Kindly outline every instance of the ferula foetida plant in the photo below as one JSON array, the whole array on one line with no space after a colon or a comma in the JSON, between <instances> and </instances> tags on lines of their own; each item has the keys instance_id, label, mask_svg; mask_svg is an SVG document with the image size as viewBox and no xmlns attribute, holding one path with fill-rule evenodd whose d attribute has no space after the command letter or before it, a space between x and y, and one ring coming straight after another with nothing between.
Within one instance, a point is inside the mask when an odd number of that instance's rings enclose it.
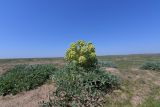
<instances>
[{"instance_id":1,"label":"ferula foetida plant","mask_svg":"<svg viewBox=\"0 0 160 107\"><path fill-rule=\"evenodd\" d=\"M97 63L97 59L95 51L95 49L92 43L83 41L84 40L80 40L74 43L71 43L70 48L68 48L65 55L65 59L69 62L72 62L83 67L94 67Z\"/></svg>"}]
</instances>

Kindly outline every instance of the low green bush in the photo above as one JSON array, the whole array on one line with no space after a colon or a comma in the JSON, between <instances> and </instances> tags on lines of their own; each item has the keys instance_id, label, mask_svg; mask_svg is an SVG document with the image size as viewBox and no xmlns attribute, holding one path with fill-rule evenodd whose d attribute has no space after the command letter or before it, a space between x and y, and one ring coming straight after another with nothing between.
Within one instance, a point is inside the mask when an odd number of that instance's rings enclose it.
<instances>
[{"instance_id":1,"label":"low green bush","mask_svg":"<svg viewBox=\"0 0 160 107\"><path fill-rule=\"evenodd\" d=\"M18 65L13 68L9 70L4 74L0 77L0 95L6 96L4 95L10 94L14 95L20 92L25 91L36 88L37 87L41 85L48 79L50 75L54 73L56 69L53 65L41 65L37 64L39 65Z\"/></svg>"},{"instance_id":2,"label":"low green bush","mask_svg":"<svg viewBox=\"0 0 160 107\"><path fill-rule=\"evenodd\" d=\"M117 67L113 62L109 61L99 61L98 63L100 67L106 67L117 68Z\"/></svg>"},{"instance_id":3,"label":"low green bush","mask_svg":"<svg viewBox=\"0 0 160 107\"><path fill-rule=\"evenodd\" d=\"M147 70L151 70L160 71L160 62L145 62L140 68L140 69Z\"/></svg>"},{"instance_id":4,"label":"low green bush","mask_svg":"<svg viewBox=\"0 0 160 107\"><path fill-rule=\"evenodd\" d=\"M103 96L109 91L119 86L119 78L118 78L99 69L89 70L91 71L85 71L87 70L81 67L78 67L73 64L68 64L62 69L60 69L60 71L55 73L55 74L53 77L53 79L56 84L57 89L56 90L53 94L54 100L50 100L52 99L51 97L49 102L44 102L40 105L43 107L86 107L95 107L100 106L103 100Z\"/></svg>"}]
</instances>

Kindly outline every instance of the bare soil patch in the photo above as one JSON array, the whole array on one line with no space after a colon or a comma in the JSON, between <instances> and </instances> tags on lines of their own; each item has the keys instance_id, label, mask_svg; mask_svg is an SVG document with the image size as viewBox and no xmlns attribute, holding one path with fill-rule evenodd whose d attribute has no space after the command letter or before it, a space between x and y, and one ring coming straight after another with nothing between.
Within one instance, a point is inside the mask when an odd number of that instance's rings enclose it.
<instances>
[{"instance_id":1,"label":"bare soil patch","mask_svg":"<svg viewBox=\"0 0 160 107\"><path fill-rule=\"evenodd\" d=\"M4 65L0 65L0 75L1 75L6 72L6 71L14 66L14 64L2 64Z\"/></svg>"},{"instance_id":2,"label":"bare soil patch","mask_svg":"<svg viewBox=\"0 0 160 107\"><path fill-rule=\"evenodd\" d=\"M107 67L105 70L110 73L114 75L120 75L120 74L119 70L115 68L111 68Z\"/></svg>"},{"instance_id":3,"label":"bare soil patch","mask_svg":"<svg viewBox=\"0 0 160 107\"><path fill-rule=\"evenodd\" d=\"M38 104L39 102L44 100L44 101L48 100L49 96L49 93L53 92L55 89L54 84L46 84L34 90L29 91L20 93L14 96L10 95L4 96L6 97L0 96L0 107L36 107L40 106Z\"/></svg>"}]
</instances>

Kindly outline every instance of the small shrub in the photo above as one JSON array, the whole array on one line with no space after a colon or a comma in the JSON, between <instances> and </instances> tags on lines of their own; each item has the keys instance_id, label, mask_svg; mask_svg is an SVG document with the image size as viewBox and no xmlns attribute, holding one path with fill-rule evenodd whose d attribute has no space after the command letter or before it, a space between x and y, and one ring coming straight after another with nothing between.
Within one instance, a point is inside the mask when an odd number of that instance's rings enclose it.
<instances>
[{"instance_id":1,"label":"small shrub","mask_svg":"<svg viewBox=\"0 0 160 107\"><path fill-rule=\"evenodd\" d=\"M14 95L20 92L25 91L36 88L37 87L43 84L55 70L55 67L52 65L18 65L13 68L9 70L4 74L0 77L0 95L2 95L4 96L8 94L12 94Z\"/></svg>"},{"instance_id":2,"label":"small shrub","mask_svg":"<svg viewBox=\"0 0 160 107\"><path fill-rule=\"evenodd\" d=\"M113 62L107 61L99 61L98 63L100 67L106 67L117 68L117 67Z\"/></svg>"},{"instance_id":3,"label":"small shrub","mask_svg":"<svg viewBox=\"0 0 160 107\"><path fill-rule=\"evenodd\" d=\"M68 48L65 55L65 59L70 63L70 62L74 62L77 66L80 66L87 69L94 67L97 65L97 60L95 52L95 49L92 43L88 43L81 40L80 40L76 42L71 44L69 50Z\"/></svg>"},{"instance_id":4,"label":"small shrub","mask_svg":"<svg viewBox=\"0 0 160 107\"><path fill-rule=\"evenodd\" d=\"M87 43L83 41L78 41L78 42L71 44L70 48L68 49L66 53L65 58L68 62L66 66L59 71L54 74L53 79L57 87L56 91L54 92L53 93L53 100L51 95L49 101L50 102L42 102L41 106L44 107L95 107L100 106L103 100L103 97L106 93L119 85L119 80L117 77L107 73L101 70L97 62L97 58L95 53L95 49L92 43Z\"/></svg>"},{"instance_id":5,"label":"small shrub","mask_svg":"<svg viewBox=\"0 0 160 107\"><path fill-rule=\"evenodd\" d=\"M49 100L51 101L42 104L42 107L55 107L53 106L60 107L90 107L94 106L95 107L100 106L103 100L103 95L110 91L114 88L118 87L119 83L119 79L117 77L100 70L101 69L96 69L92 71L87 71L81 67L78 67L73 64L70 64L66 66L58 72L56 72L53 78L55 83L56 83L57 89L53 94L54 100Z\"/></svg>"},{"instance_id":6,"label":"small shrub","mask_svg":"<svg viewBox=\"0 0 160 107\"><path fill-rule=\"evenodd\" d=\"M153 70L160 71L160 62L147 62L143 64L140 68L144 70Z\"/></svg>"}]
</instances>

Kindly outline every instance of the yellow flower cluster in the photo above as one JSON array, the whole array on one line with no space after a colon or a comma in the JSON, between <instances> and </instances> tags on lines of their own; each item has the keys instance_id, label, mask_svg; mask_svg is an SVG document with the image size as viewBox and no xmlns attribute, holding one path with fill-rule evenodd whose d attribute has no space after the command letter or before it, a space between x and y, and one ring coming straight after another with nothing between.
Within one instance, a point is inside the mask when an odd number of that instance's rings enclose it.
<instances>
[{"instance_id":1,"label":"yellow flower cluster","mask_svg":"<svg viewBox=\"0 0 160 107\"><path fill-rule=\"evenodd\" d=\"M86 58L84 56L80 56L78 60L80 64L81 63L85 63L86 62Z\"/></svg>"},{"instance_id":2,"label":"yellow flower cluster","mask_svg":"<svg viewBox=\"0 0 160 107\"><path fill-rule=\"evenodd\" d=\"M83 65L87 65L89 63L91 64L92 62L93 64L96 59L95 49L92 43L87 43L84 41L80 40L76 42L71 44L69 50L68 48L65 55L65 59L70 62L72 62Z\"/></svg>"}]
</instances>

